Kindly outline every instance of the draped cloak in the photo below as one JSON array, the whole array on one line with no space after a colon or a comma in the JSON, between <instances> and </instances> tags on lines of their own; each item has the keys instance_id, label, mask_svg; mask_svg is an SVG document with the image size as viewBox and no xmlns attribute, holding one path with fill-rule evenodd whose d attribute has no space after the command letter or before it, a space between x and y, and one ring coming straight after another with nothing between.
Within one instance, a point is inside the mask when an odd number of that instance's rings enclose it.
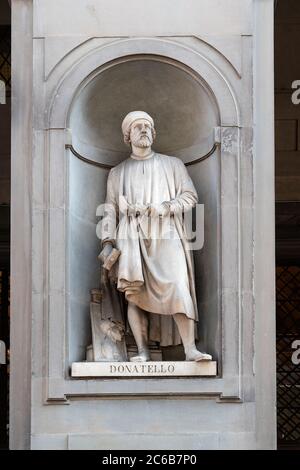
<instances>
[{"instance_id":1,"label":"draped cloak","mask_svg":"<svg viewBox=\"0 0 300 470\"><path fill-rule=\"evenodd\" d=\"M121 252L117 268L117 289L125 294L125 298L150 314L149 340L160 342L161 346L175 345L181 342L176 325L172 318L174 313L183 313L189 318L197 321L198 317L195 288L193 260L192 253L188 248L183 214L191 210L198 200L194 185L182 161L178 158L159 154L153 152L148 158L138 159L132 156L113 168L108 175L105 214L102 224L103 229L102 238L103 242L111 240ZM162 218L158 216L150 217L143 211L147 205L166 203L169 207L171 216ZM139 207L139 216L131 209Z\"/></svg>"}]
</instances>

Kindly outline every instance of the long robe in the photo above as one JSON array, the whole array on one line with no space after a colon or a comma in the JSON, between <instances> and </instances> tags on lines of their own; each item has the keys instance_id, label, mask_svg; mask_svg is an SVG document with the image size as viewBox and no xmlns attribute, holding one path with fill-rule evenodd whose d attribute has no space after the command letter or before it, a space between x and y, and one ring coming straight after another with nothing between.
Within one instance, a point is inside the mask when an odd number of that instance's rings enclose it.
<instances>
[{"instance_id":1,"label":"long robe","mask_svg":"<svg viewBox=\"0 0 300 470\"><path fill-rule=\"evenodd\" d=\"M177 158L159 154L153 152L147 159L137 159L132 156L111 170L107 182L106 215L103 221L104 233L102 238L112 240L121 253L118 262L117 287L119 291L124 292L126 299L149 313L156 314L150 316L150 340L160 342L161 346L180 344L180 338L171 315L181 312L194 321L198 319L192 254L188 247L185 231L183 213L191 210L198 200L195 188L182 161ZM142 210L149 204L160 204L164 202L169 206L171 216L163 218L157 217L148 217ZM134 208L138 207L140 214L136 217Z\"/></svg>"}]
</instances>

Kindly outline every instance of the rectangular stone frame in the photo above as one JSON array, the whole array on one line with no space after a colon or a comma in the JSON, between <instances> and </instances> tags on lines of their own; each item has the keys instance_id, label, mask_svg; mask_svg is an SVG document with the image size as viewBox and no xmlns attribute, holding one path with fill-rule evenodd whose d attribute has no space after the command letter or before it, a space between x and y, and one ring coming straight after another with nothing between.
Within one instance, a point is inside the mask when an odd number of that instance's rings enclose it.
<instances>
[{"instance_id":1,"label":"rectangular stone frame","mask_svg":"<svg viewBox=\"0 0 300 470\"><path fill-rule=\"evenodd\" d=\"M163 396L214 396L221 401L243 401L243 378L242 374L243 352L242 343L247 331L253 328L252 255L253 239L252 222L253 218L252 185L252 133L250 127L219 127L219 142L221 146L221 217L221 241L222 291L221 295L222 313L222 360L220 361L219 376L215 378L179 378L115 379L70 379L67 352L68 325L66 323L68 316L67 254L68 206L68 151L64 148L69 138L68 130L62 127L44 131L40 128L39 115L35 122L36 148L35 161L42 165L33 176L34 183L41 181L43 170L46 192L37 184L37 203L44 211L44 219L39 221L33 231L42 238L35 245L41 249L37 259L45 260L44 267L40 264L32 275L36 280L45 279L38 292L46 292L47 300L44 305L47 380L45 384L46 402L68 402L68 398L74 396ZM42 40L37 40L34 51L35 63L42 57ZM250 229L241 238L241 226L249 224ZM251 371L244 366L244 375L251 376ZM252 348L251 343L247 351L252 357ZM252 112L249 118L244 122L251 122ZM243 160L239 157L243 148ZM47 240L47 244L43 246L43 240ZM241 258L246 260L242 265Z\"/></svg>"},{"instance_id":2,"label":"rectangular stone frame","mask_svg":"<svg viewBox=\"0 0 300 470\"><path fill-rule=\"evenodd\" d=\"M67 402L68 398L74 396L155 396L159 395L178 396L215 396L222 400L242 400L242 386L241 363L242 359L241 340L241 321L242 309L240 268L242 255L251 263L251 252L247 255L246 250L252 247L251 240L244 239L242 248L240 234L241 218L240 157L240 134L245 134L244 139L248 138L247 132L234 128L222 127L220 131L221 147L221 194L222 246L227 248L221 250L222 262L222 290L223 366L221 376L214 378L173 378L105 379L70 379L66 344L68 333L66 321L68 305L67 267L68 193L68 155L65 146L67 137L65 129L50 129L45 132L35 130L34 147L33 188L33 212L36 216L33 223L34 249L35 258L33 279L44 284L36 287L38 292L47 291L47 300L44 304L44 311L46 330L46 354L47 362L46 399L47 403L55 401ZM243 161L250 160L249 169L252 173L251 154L244 153ZM246 208L244 223L252 219L251 213ZM39 184L44 173L47 191ZM44 217L39 216L39 208L44 208ZM250 188L253 180L251 178L245 189ZM252 306L250 297L250 310L246 310L251 316ZM45 264L39 263L42 259L46 260ZM248 148L245 140L243 147ZM47 244L42 243L46 238ZM250 196L248 192L245 199ZM40 271L46 268L46 272Z\"/></svg>"}]
</instances>

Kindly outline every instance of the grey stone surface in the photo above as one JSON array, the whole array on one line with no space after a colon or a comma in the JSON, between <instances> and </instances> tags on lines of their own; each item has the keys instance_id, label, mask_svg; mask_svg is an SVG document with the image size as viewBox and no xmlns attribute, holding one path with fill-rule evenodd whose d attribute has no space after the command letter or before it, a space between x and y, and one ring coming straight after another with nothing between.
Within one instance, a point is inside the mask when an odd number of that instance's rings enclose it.
<instances>
[{"instance_id":1,"label":"grey stone surface","mask_svg":"<svg viewBox=\"0 0 300 470\"><path fill-rule=\"evenodd\" d=\"M254 231L255 236L254 263L255 330L254 348L255 388L257 405L256 410L256 440L258 448L263 449L276 447L276 341L275 314L275 213L274 174L274 119L268 119L267 114L274 114L274 95L269 91L274 89L273 62L273 2L269 0L263 4L256 2L256 20L255 51L260 50L255 59L254 93L255 113L257 117L256 131L254 135L254 185L255 189L254 212ZM264 47L260 48L262 36L265 36ZM268 370L268 374L264 374L264 370ZM266 155L263 160L260 155Z\"/></svg>"},{"instance_id":2,"label":"grey stone surface","mask_svg":"<svg viewBox=\"0 0 300 470\"><path fill-rule=\"evenodd\" d=\"M81 0L72 5L72 16L67 24L63 20L71 4L70 0L53 3L48 0L33 1L33 14L30 1L13 0L13 60L15 64L14 87L12 166L12 244L12 314L11 448L115 448L137 446L148 448L275 448L275 382L274 295L273 170L272 27L272 0L223 1L199 0L187 9L181 0L172 3L172 8L162 14L161 3L154 0L146 4L150 21L144 24L141 7L136 4L135 23L123 20L131 15L127 5L121 17L117 2L110 3L103 16L103 2ZM116 66L134 54L144 60L148 54L161 57L164 64L170 62L186 72L201 78L201 84L212 96L217 104L222 135L234 134L234 146L223 137L221 150L205 163L190 169L196 184L211 191L207 196L206 250L198 259L199 266L209 266L207 277L197 276L203 293L204 341L217 353L221 374L217 377L150 379L71 379L69 368L72 360L82 360L83 344L90 334L79 307L84 295L75 260L69 257L71 238L82 261L86 285L97 277L93 268L84 263L84 253L90 260L96 250L96 244L88 254L82 251L80 232L90 240L93 225L92 212L84 213L81 197L96 201L104 195L105 172L100 176L97 188L98 173L69 167L70 153L64 149L73 101L87 84L100 77L103 67L112 60ZM74 192L70 201L70 190L80 180L94 182ZM132 415L140 417L132 438ZM72 282L69 276L70 266L76 268ZM31 133L31 112L33 108L34 137ZM209 280L215 286L212 293L208 288ZM75 225L71 236L69 221ZM34 33L30 30L34 16ZM122 21L110 21L118 16ZM256 124L252 136L253 118Z\"/></svg>"},{"instance_id":3,"label":"grey stone surface","mask_svg":"<svg viewBox=\"0 0 300 470\"><path fill-rule=\"evenodd\" d=\"M73 7L72 0L62 0L53 6L49 12L48 0L34 0L34 37L57 36L95 36L99 35L103 37L112 36L139 36L184 35L191 36L199 34L249 34L252 30L252 17L251 12L252 0L244 0L242 5L239 0L227 0L221 4L218 0L202 0L200 8L197 0L191 0L190 8L186 10L186 4L184 0L167 0L165 7L161 8L160 0L154 0L149 4L143 6L136 0L131 3L131 8L125 8L123 1L118 0L111 5L107 4L105 0L99 0L92 4L84 0L78 0L77 10L73 10L72 20L66 25L64 19ZM140 17L140 21L132 21L133 12L135 20Z\"/></svg>"},{"instance_id":4,"label":"grey stone surface","mask_svg":"<svg viewBox=\"0 0 300 470\"><path fill-rule=\"evenodd\" d=\"M32 103L30 98L32 94L32 62L32 5L30 1L13 0L12 5L12 66L15 72L12 78L12 86L14 90L14 98L12 102L12 136L11 159L11 183L14 190L11 196L11 258L11 288L12 296L11 300L10 347L11 354L10 365L10 446L15 449L25 449L30 447L31 419L31 361L32 353L31 344L32 310L31 294L32 284L31 258L32 242L31 236L32 182Z\"/></svg>"}]
</instances>

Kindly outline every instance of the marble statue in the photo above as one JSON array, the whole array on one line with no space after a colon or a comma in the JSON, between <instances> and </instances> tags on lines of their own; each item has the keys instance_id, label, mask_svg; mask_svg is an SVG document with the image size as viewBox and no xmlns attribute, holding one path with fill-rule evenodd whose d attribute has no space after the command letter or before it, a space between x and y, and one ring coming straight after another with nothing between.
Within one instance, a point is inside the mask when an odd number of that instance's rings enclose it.
<instances>
[{"instance_id":1,"label":"marble statue","mask_svg":"<svg viewBox=\"0 0 300 470\"><path fill-rule=\"evenodd\" d=\"M198 350L195 343L195 326L198 319L192 253L189 249L183 222L183 213L190 211L196 205L198 198L194 185L182 161L177 158L157 153L151 149L156 135L153 118L144 111L132 111L123 119L122 128L125 143L131 146L131 154L129 158L110 170L107 183L107 191L105 207L105 215L102 222L102 250L99 257L104 264L112 255L113 249L118 251L116 284L118 291L123 292L128 303L128 321L138 349L137 355L129 359L133 362L150 361L149 340L156 341L165 346L182 343L187 361L212 360L211 356Z\"/></svg>"}]
</instances>

